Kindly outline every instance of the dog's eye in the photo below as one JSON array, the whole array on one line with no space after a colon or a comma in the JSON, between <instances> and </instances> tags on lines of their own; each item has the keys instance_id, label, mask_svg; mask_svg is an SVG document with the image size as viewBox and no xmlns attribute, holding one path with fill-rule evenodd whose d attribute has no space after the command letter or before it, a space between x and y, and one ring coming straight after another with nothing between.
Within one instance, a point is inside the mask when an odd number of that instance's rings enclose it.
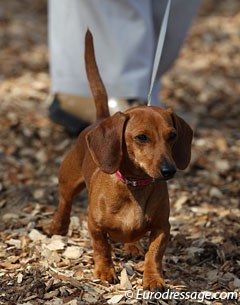
<instances>
[{"instance_id":1,"label":"dog's eye","mask_svg":"<svg viewBox=\"0 0 240 305\"><path fill-rule=\"evenodd\" d=\"M174 141L176 139L177 135L175 132L171 132L168 136L168 140L170 141Z\"/></svg>"},{"instance_id":2,"label":"dog's eye","mask_svg":"<svg viewBox=\"0 0 240 305\"><path fill-rule=\"evenodd\" d=\"M143 134L140 134L136 136L135 139L140 142L143 143L149 142L148 141L149 139L147 135Z\"/></svg>"}]
</instances>

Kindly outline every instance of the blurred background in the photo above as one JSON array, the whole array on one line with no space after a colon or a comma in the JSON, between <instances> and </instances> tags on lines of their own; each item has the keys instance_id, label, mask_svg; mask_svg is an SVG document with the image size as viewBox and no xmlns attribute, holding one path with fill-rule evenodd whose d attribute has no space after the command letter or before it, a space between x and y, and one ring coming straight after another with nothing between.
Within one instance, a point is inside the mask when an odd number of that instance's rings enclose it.
<instances>
[{"instance_id":1,"label":"blurred background","mask_svg":"<svg viewBox=\"0 0 240 305\"><path fill-rule=\"evenodd\" d=\"M182 244L196 247L200 245L200 235L205 238L201 245L210 260L197 271L202 280L196 283L206 289L205 275L217 266L225 266L221 273L214 275L214 283L210 273L207 281L210 289L235 289L239 283L235 279L240 271L237 261L240 257L239 248L240 166L240 0L204 0L198 16L195 21L186 42L174 67L164 76L161 98L168 106L188 116L194 126L195 133L192 162L187 172L179 173L178 177L169 183L172 206L172 241L169 248L182 249ZM26 227L30 222L38 229L44 231L43 219L48 220L57 203L57 174L60 163L64 155L75 140L69 137L62 128L49 121L48 116L50 81L48 70L47 24L47 0L16 0L2 1L0 5L0 189L0 229L0 238L6 238L13 230ZM188 277L181 269L168 276L183 281L196 277L196 261L192 262L189 256L180 251L182 258L182 265L186 264L189 271ZM86 195L78 202L73 213L78 213L82 208L81 200L86 201ZM47 214L36 213L35 205ZM197 256L200 261L208 258ZM188 241L190 233L194 240Z\"/></svg>"}]
</instances>

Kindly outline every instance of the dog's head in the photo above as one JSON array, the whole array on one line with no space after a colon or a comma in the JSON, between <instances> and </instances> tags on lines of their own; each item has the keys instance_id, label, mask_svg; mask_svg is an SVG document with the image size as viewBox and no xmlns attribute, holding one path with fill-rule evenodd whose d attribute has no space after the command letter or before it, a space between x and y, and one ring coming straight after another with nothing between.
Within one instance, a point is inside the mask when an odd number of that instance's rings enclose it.
<instances>
[{"instance_id":1,"label":"dog's head","mask_svg":"<svg viewBox=\"0 0 240 305\"><path fill-rule=\"evenodd\" d=\"M177 169L184 169L188 166L191 156L191 145L193 134L192 130L186 122L175 114L169 109L165 110L158 107L150 106L139 107L131 108L124 113L119 112L112 116L105 119L93 129L87 133L86 138L89 150L97 166L103 171L111 174L117 171L126 158L133 164L135 168L154 178L167 179L172 178Z\"/></svg>"},{"instance_id":2,"label":"dog's head","mask_svg":"<svg viewBox=\"0 0 240 305\"><path fill-rule=\"evenodd\" d=\"M85 44L85 58L87 75L95 102L98 120L107 116L104 120L86 134L86 139L89 150L96 165L103 171L110 174L114 173L126 165L139 174L144 174L154 178L170 179L175 173L177 168L185 169L190 162L191 152L191 144L193 133L191 129L186 122L171 111L152 106L145 106L132 108L123 113L119 112L109 118L107 98L107 93L98 70L94 53L93 40L91 32L87 30Z\"/></svg>"}]
</instances>

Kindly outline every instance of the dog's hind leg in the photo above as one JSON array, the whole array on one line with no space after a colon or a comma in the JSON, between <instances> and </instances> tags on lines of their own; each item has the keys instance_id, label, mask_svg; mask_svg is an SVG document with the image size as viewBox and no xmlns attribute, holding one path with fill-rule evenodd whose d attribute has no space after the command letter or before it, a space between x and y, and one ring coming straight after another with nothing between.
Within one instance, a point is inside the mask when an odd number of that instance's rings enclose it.
<instances>
[{"instance_id":1,"label":"dog's hind leg","mask_svg":"<svg viewBox=\"0 0 240 305\"><path fill-rule=\"evenodd\" d=\"M73 198L81 191L85 188L85 183L83 177L81 173L81 167L80 163L76 159L76 150L72 149L65 158L60 168L59 175L59 203L57 211L53 219L50 230L50 234L67 235L68 229L70 222L70 217Z\"/></svg>"},{"instance_id":2,"label":"dog's hind leg","mask_svg":"<svg viewBox=\"0 0 240 305\"><path fill-rule=\"evenodd\" d=\"M130 255L134 257L138 256L141 255L139 256L144 256L144 250L140 242L138 240L137 242L127 243L125 243L124 248L125 252Z\"/></svg>"}]
</instances>

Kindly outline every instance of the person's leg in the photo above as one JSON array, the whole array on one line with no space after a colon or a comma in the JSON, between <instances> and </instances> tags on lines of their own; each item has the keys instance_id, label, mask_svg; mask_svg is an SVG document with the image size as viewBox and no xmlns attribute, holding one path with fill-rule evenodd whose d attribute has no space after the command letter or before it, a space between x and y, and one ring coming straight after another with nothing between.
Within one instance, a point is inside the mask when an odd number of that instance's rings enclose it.
<instances>
[{"instance_id":1,"label":"person's leg","mask_svg":"<svg viewBox=\"0 0 240 305\"><path fill-rule=\"evenodd\" d=\"M195 17L202 1L200 0L172 0L171 5L166 36L163 49L162 57L159 66L157 78L158 82L161 77L174 63L177 58L191 25L193 20ZM154 27L156 42L157 44L157 40L159 33L163 16L161 13L162 5L166 8L167 0L153 0ZM196 124L196 119L191 115L184 113L179 113L193 128Z\"/></svg>"},{"instance_id":2,"label":"person's leg","mask_svg":"<svg viewBox=\"0 0 240 305\"><path fill-rule=\"evenodd\" d=\"M49 0L49 35L50 57L50 68L52 80L52 91L55 93L63 92L75 95L90 96L90 93L85 71L84 62L84 38L87 27L93 33L96 57L100 72L110 97L125 98L145 98L148 90L152 61L154 47L151 2L143 0L123 0L119 1L105 0L98 1L94 0Z\"/></svg>"},{"instance_id":3,"label":"person's leg","mask_svg":"<svg viewBox=\"0 0 240 305\"><path fill-rule=\"evenodd\" d=\"M139 0L123 0L119 1L105 0L100 1L92 0L49 0L49 35L50 57L50 69L52 81L52 93L64 93L81 96L90 96L89 88L84 67L84 38L87 27L93 32L96 57L100 72L110 98L139 99L146 99L148 94L155 48L160 27L166 4L166 0L155 0L151 1ZM187 30L197 10L200 0L173 0L162 58L159 69L158 78L168 69L175 59L186 35ZM91 119L85 119L85 108L94 109L93 101L82 99L83 103L75 99L63 98L62 103L63 109L89 122L95 119L93 114ZM154 86L152 97L152 105L158 105L159 81ZM71 116L65 126L71 122ZM124 108L129 105L126 102Z\"/></svg>"},{"instance_id":4,"label":"person's leg","mask_svg":"<svg viewBox=\"0 0 240 305\"><path fill-rule=\"evenodd\" d=\"M169 17L167 29L161 60L159 66L158 73L158 77L164 74L174 63L183 44L191 25L193 20L196 16L200 5L202 1L200 0L172 0L171 4ZM153 16L154 24L155 40L157 44L158 37L163 17L163 5L165 8L168 0L153 0Z\"/></svg>"},{"instance_id":5,"label":"person's leg","mask_svg":"<svg viewBox=\"0 0 240 305\"><path fill-rule=\"evenodd\" d=\"M92 0L49 0L49 36L50 58L50 70L52 82L52 93L57 93L62 105L56 99L50 110L50 116L54 121L58 121L58 117L64 118L64 113L59 112L59 108L85 120L89 122L94 121L94 106L91 100L86 101L84 97L91 96L86 76L84 64L84 38L87 27L93 33L96 57L100 72L111 101L110 106L114 110L123 110L131 105L125 100L145 99L148 93L152 61L154 49L154 37L151 1L139 0L123 0L119 1L105 0L100 1ZM85 107L92 109L92 118L86 118ZM82 96L78 99L64 95L60 93ZM70 116L64 123L65 127L72 122ZM117 101L117 107L112 107Z\"/></svg>"}]
</instances>

